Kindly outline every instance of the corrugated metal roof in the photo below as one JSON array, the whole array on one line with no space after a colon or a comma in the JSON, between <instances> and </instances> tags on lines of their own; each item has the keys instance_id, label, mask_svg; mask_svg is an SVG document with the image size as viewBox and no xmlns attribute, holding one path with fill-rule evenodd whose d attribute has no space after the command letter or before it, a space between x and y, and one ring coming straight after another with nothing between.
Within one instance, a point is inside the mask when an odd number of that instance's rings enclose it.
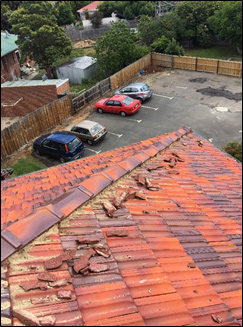
<instances>
[{"instance_id":1,"label":"corrugated metal roof","mask_svg":"<svg viewBox=\"0 0 243 327\"><path fill-rule=\"evenodd\" d=\"M81 69L85 69L90 66L97 62L97 60L98 59L87 56L85 56L81 57L75 58L67 62L60 66L58 67L63 67L68 66Z\"/></svg>"},{"instance_id":2,"label":"corrugated metal roof","mask_svg":"<svg viewBox=\"0 0 243 327\"><path fill-rule=\"evenodd\" d=\"M11 52L16 49L18 49L18 47L15 42L17 39L17 35L12 34L6 35L6 33L1 33L1 57L5 55L10 52Z\"/></svg>"},{"instance_id":3,"label":"corrugated metal roof","mask_svg":"<svg viewBox=\"0 0 243 327\"><path fill-rule=\"evenodd\" d=\"M46 80L24 80L12 81L8 81L2 84L1 83L1 87L15 87L32 86L51 85L56 85L57 88L68 81L68 79L48 79Z\"/></svg>"}]
</instances>

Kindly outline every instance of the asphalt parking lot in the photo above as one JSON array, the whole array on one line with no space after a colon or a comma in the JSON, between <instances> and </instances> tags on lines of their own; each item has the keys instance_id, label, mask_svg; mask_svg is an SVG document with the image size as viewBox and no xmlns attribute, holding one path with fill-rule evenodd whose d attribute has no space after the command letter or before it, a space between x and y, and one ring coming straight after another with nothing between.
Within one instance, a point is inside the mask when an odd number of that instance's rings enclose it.
<instances>
[{"instance_id":1,"label":"asphalt parking lot","mask_svg":"<svg viewBox=\"0 0 243 327\"><path fill-rule=\"evenodd\" d=\"M211 142L220 149L229 142L237 141L242 143L242 79L239 77L231 77L212 73L198 72L194 72L182 70L168 70L164 72L155 72L154 74L144 75L139 74L122 86L124 86L132 82L143 82L148 84L153 90L153 96L148 100L144 102L138 112L130 116L122 117L119 115L106 113L100 114L94 110L95 101L85 115L80 112L61 125L63 126L57 126L53 131L65 129L75 121L76 123L84 119L92 120L98 122L106 127L108 132L105 138L98 143L92 146L85 143L86 149L83 155L84 158L90 156L144 140L150 138L177 130L183 126L187 126L191 128L203 138ZM32 155L42 161L48 168L61 163L59 161L45 156L38 156L34 153ZM113 95L114 90L107 95L108 97Z\"/></svg>"},{"instance_id":2,"label":"asphalt parking lot","mask_svg":"<svg viewBox=\"0 0 243 327\"><path fill-rule=\"evenodd\" d=\"M208 140L221 149L226 143L234 141L242 142L242 120L241 79L236 77L221 76L216 74L181 71L174 71L166 74L158 74L148 77L138 76L137 81L143 80L149 84L153 90L153 96L148 100L143 103L139 111L135 114L130 116L122 117L118 115L106 113L100 114L93 109L87 119L99 122L107 128L108 132L107 136L100 142L93 146L86 145L85 157L134 143L143 140L174 131L183 126L191 127L198 134Z\"/></svg>"}]
</instances>

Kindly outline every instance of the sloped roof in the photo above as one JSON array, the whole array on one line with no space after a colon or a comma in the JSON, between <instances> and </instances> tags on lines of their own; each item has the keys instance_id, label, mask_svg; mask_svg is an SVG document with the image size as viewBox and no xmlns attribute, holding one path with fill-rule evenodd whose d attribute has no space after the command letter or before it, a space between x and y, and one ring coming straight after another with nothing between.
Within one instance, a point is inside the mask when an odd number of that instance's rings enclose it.
<instances>
[{"instance_id":1,"label":"sloped roof","mask_svg":"<svg viewBox=\"0 0 243 327\"><path fill-rule=\"evenodd\" d=\"M24 80L12 81L8 81L4 83L1 84L1 88L6 87L13 87L30 86L35 86L50 85L54 85L58 88L59 87L68 81L70 80L66 78L63 79L55 79L37 80Z\"/></svg>"},{"instance_id":2,"label":"sloped roof","mask_svg":"<svg viewBox=\"0 0 243 327\"><path fill-rule=\"evenodd\" d=\"M95 1L83 7L76 12L82 12L87 10L90 11L97 10L97 6L104 1Z\"/></svg>"},{"instance_id":3,"label":"sloped roof","mask_svg":"<svg viewBox=\"0 0 243 327\"><path fill-rule=\"evenodd\" d=\"M6 35L6 33L1 33L1 57L17 49L18 49L18 47L15 42L17 39L17 35L12 34Z\"/></svg>"},{"instance_id":4,"label":"sloped roof","mask_svg":"<svg viewBox=\"0 0 243 327\"><path fill-rule=\"evenodd\" d=\"M11 295L11 306L15 317L12 323L19 324L20 315L16 311L20 308L32 313L39 319L50 315L56 319L55 325L120 326L177 326L181 325L214 326L239 326L242 318L241 289L241 206L241 164L205 140L188 128L182 128L175 132L92 157L92 162L87 158L4 182L2 186L3 196L12 189L13 204L18 197L16 185L25 186L27 193L23 197L37 194L42 191L46 195L59 188L59 196L48 205L38 208L30 215L9 226L2 234L2 249L14 253L9 259L9 267L3 264L4 270L2 277L6 287L2 295L8 304ZM47 282L31 285L40 281L39 272L49 271L58 281L59 287L50 286ZM10 310L4 309L5 322L10 323ZM80 171L86 172L86 178L82 179ZM79 271L82 267L86 267L82 275ZM47 233L35 238L48 228ZM40 190L32 188L38 183ZM52 265L58 268L46 269Z\"/></svg>"}]
</instances>

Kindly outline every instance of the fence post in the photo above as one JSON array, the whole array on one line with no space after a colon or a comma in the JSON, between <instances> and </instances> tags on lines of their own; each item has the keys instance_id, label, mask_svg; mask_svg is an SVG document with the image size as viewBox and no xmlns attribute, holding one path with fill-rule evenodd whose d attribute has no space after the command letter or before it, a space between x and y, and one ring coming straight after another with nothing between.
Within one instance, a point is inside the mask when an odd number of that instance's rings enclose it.
<instances>
[{"instance_id":1,"label":"fence post","mask_svg":"<svg viewBox=\"0 0 243 327\"><path fill-rule=\"evenodd\" d=\"M171 69L173 69L173 60L174 62L173 58L173 54L171 57Z\"/></svg>"},{"instance_id":2,"label":"fence post","mask_svg":"<svg viewBox=\"0 0 243 327\"><path fill-rule=\"evenodd\" d=\"M197 67L198 59L196 56L195 69L195 71L197 71Z\"/></svg>"},{"instance_id":3,"label":"fence post","mask_svg":"<svg viewBox=\"0 0 243 327\"><path fill-rule=\"evenodd\" d=\"M103 93L102 92L101 83L99 83L99 89L100 93L99 91L100 95L100 97Z\"/></svg>"},{"instance_id":4,"label":"fence post","mask_svg":"<svg viewBox=\"0 0 243 327\"><path fill-rule=\"evenodd\" d=\"M219 65L219 59L217 62L217 73L218 75Z\"/></svg>"}]
</instances>

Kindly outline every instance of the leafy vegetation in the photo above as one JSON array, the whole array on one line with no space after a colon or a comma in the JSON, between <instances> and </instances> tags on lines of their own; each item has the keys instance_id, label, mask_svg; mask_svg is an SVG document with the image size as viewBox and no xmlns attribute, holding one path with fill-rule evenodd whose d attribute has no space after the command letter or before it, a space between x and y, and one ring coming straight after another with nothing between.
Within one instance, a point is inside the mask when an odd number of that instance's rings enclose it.
<instances>
[{"instance_id":1,"label":"leafy vegetation","mask_svg":"<svg viewBox=\"0 0 243 327\"><path fill-rule=\"evenodd\" d=\"M12 167L14 170L13 175L12 173L11 178L26 174L28 174L32 172L47 168L45 165L38 160L33 157L34 156L29 155L26 157L18 160L16 164Z\"/></svg>"},{"instance_id":2,"label":"leafy vegetation","mask_svg":"<svg viewBox=\"0 0 243 327\"><path fill-rule=\"evenodd\" d=\"M154 1L104 1L103 3L99 4L98 8L101 13L102 13L104 17L110 17L112 13L112 12L116 12L120 18L125 18L129 20L135 19L137 17L144 14L150 16L154 16L155 11L154 6Z\"/></svg>"},{"instance_id":3,"label":"leafy vegetation","mask_svg":"<svg viewBox=\"0 0 243 327\"><path fill-rule=\"evenodd\" d=\"M94 12L94 14L90 16L90 20L93 27L95 28L99 28L101 26L102 22L102 13L98 12L100 11L95 11L97 12Z\"/></svg>"},{"instance_id":4,"label":"leafy vegetation","mask_svg":"<svg viewBox=\"0 0 243 327\"><path fill-rule=\"evenodd\" d=\"M75 17L72 12L71 6L70 5L68 1L61 3L57 3L55 6L56 12L57 22L59 26L67 25L71 24L75 22Z\"/></svg>"},{"instance_id":5,"label":"leafy vegetation","mask_svg":"<svg viewBox=\"0 0 243 327\"><path fill-rule=\"evenodd\" d=\"M230 142L226 144L223 148L224 151L228 153L232 156L236 158L238 160L242 162L242 143L238 142L234 141L236 142Z\"/></svg>"},{"instance_id":6,"label":"leafy vegetation","mask_svg":"<svg viewBox=\"0 0 243 327\"><path fill-rule=\"evenodd\" d=\"M13 12L10 17L10 22L12 25L12 32L17 35L18 35L17 44L21 50L22 58L26 58L27 54L32 57L37 61L40 67L46 69L48 77L50 77L51 68L54 62L61 57L65 57L71 53L72 49L70 38L66 37L64 29L57 25L57 20L55 16L55 10L51 3L47 1L24 1L20 9Z\"/></svg>"}]
</instances>

